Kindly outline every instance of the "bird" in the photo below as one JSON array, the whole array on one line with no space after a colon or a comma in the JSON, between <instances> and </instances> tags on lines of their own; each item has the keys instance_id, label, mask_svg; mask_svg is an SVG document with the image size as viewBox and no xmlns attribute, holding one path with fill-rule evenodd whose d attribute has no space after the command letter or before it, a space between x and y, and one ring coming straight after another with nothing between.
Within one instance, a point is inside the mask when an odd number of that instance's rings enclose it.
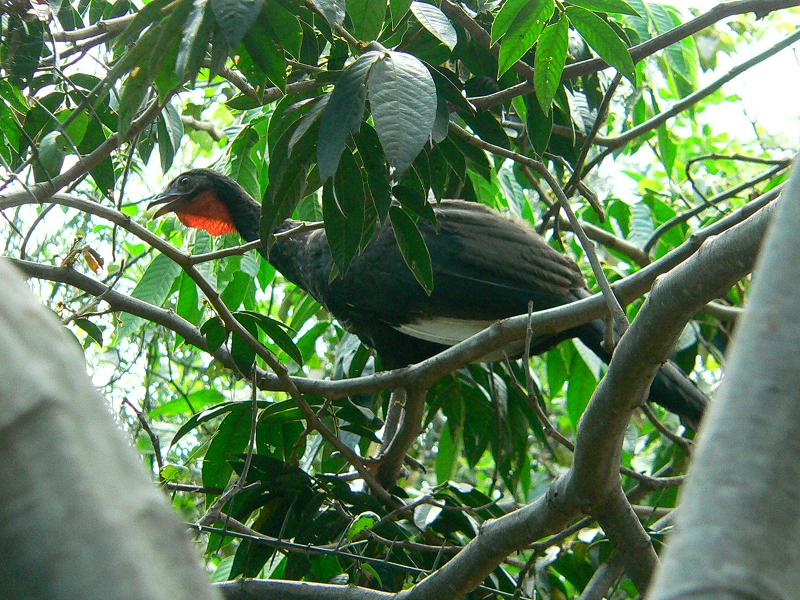
<instances>
[{"instance_id":1,"label":"bird","mask_svg":"<svg viewBox=\"0 0 800 600\"><path fill-rule=\"evenodd\" d=\"M302 230L300 221L287 219L276 227L275 234L295 229L299 234L277 238L267 253L262 247L259 252L288 280L306 291L328 310L343 327L377 352L385 369L395 369L420 362L481 331L498 320L528 312L529 302L535 311L557 307L590 295L579 266L570 258L554 249L524 221L504 215L480 203L461 200L442 200L433 204L436 225L421 219L417 225L430 253L434 280L433 292L427 293L404 262L389 220L380 225L372 241L353 259L346 273L331 277L334 262L324 228ZM237 232L246 241L259 240L260 205L234 179L209 169L191 169L177 176L149 204L154 219L173 212L186 227L202 229L215 236ZM661 366L650 388L649 398L677 415L692 428L697 427L709 398L670 360ZM541 354L566 339L576 337L607 363L611 358L604 343L605 323L599 319L551 336L532 340L531 354ZM523 354L524 341L505 353ZM504 357L502 352L485 357L486 361Z\"/></svg>"}]
</instances>

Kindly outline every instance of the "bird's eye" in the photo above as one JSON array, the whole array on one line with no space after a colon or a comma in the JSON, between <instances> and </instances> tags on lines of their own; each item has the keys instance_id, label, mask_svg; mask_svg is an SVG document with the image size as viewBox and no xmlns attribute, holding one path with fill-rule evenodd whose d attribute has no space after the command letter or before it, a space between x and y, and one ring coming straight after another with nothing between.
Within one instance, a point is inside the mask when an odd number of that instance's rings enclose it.
<instances>
[{"instance_id":1,"label":"bird's eye","mask_svg":"<svg viewBox=\"0 0 800 600\"><path fill-rule=\"evenodd\" d=\"M188 189L190 181L189 177L184 176L178 179L178 188L182 190Z\"/></svg>"}]
</instances>

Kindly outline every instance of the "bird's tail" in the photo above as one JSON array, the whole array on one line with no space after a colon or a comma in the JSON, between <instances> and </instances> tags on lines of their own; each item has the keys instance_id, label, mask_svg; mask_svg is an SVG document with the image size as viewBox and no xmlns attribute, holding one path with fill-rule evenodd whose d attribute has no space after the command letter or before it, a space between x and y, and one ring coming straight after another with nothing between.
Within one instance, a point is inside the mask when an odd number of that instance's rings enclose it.
<instances>
[{"instance_id":1,"label":"bird's tail","mask_svg":"<svg viewBox=\"0 0 800 600\"><path fill-rule=\"evenodd\" d=\"M684 423L696 430L701 419L709 399L687 376L675 363L669 361L661 366L651 385L649 393L649 400L658 404L681 417ZM597 320L577 328L574 332L588 348L607 363L611 357L603 346L604 332L604 322Z\"/></svg>"}]
</instances>

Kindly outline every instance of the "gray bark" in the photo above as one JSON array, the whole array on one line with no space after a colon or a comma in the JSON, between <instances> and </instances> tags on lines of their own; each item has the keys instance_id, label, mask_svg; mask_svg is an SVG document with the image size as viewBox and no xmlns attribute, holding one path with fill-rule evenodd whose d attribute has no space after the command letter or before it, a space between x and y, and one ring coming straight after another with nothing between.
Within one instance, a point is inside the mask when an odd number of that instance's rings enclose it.
<instances>
[{"instance_id":1,"label":"gray bark","mask_svg":"<svg viewBox=\"0 0 800 600\"><path fill-rule=\"evenodd\" d=\"M43 600L73 599L202 600L220 597L210 587L187 540L187 534L162 494L152 483L132 448L128 446L85 372L84 356L56 320L39 305L11 264L0 260L0 466L0 589L4 598Z\"/></svg>"},{"instance_id":2,"label":"gray bark","mask_svg":"<svg viewBox=\"0 0 800 600\"><path fill-rule=\"evenodd\" d=\"M651 591L650 598L797 598L800 594L800 403L798 395L800 388L800 320L797 313L800 290L800 172L795 168L778 208L756 269L750 303L737 330L728 364L728 374L704 424L677 520L677 531L666 550L664 562Z\"/></svg>"}]
</instances>

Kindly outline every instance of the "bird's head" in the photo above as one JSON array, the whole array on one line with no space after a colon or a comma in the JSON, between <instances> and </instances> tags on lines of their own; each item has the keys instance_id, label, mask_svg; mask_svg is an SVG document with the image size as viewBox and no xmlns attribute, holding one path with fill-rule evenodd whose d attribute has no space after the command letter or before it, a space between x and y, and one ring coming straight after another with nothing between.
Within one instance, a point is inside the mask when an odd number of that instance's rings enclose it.
<instances>
[{"instance_id":1,"label":"bird's head","mask_svg":"<svg viewBox=\"0 0 800 600\"><path fill-rule=\"evenodd\" d=\"M194 169L183 173L172 180L164 191L152 198L147 209L160 206L153 215L154 219L172 212L185 226L203 229L213 235L221 235L244 229L238 221L252 217L253 204L257 213L258 206L233 179L208 169Z\"/></svg>"}]
</instances>

